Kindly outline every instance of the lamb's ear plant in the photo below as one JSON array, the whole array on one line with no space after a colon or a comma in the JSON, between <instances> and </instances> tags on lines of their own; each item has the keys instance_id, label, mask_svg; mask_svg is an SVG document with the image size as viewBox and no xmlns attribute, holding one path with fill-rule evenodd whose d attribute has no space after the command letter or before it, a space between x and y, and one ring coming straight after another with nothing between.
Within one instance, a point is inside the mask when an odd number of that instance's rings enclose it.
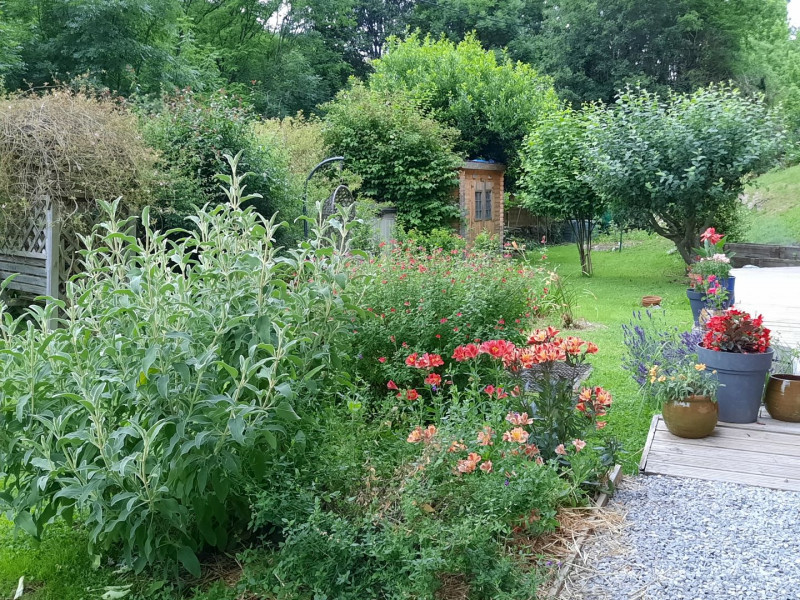
<instances>
[{"instance_id":1,"label":"lamb's ear plant","mask_svg":"<svg viewBox=\"0 0 800 600\"><path fill-rule=\"evenodd\" d=\"M263 474L291 446L302 447L305 439L297 413L349 383L342 367L346 326L353 307L349 302L344 256L348 251L346 212L333 221L317 220L311 241L285 253L273 244L279 223L241 206L250 198L236 169L239 157L229 159L232 175L221 177L230 203L196 212L193 232L154 232L146 209L142 216L138 238L130 234L132 220L119 217L120 202L101 203L106 218L84 241L83 272L67 284L65 300L32 307L16 319L0 304L0 505L19 528L36 537L55 519L81 520L90 533L90 552L117 552L136 571L150 565L181 565L196 576L201 571L196 552L205 547L225 548L247 524L251 490L270 487Z\"/></svg>"}]
</instances>

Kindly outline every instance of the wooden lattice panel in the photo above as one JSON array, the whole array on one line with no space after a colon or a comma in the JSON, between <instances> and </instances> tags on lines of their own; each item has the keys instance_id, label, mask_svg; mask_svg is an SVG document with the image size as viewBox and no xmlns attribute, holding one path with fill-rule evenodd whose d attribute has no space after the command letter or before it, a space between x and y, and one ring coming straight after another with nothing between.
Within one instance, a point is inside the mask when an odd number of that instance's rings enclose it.
<instances>
[{"instance_id":1,"label":"wooden lattice panel","mask_svg":"<svg viewBox=\"0 0 800 600\"><path fill-rule=\"evenodd\" d=\"M10 223L5 233L0 240L0 251L17 252L22 252L45 255L46 251L46 244L48 221L48 212L51 207L50 199L44 199L31 205L26 212L26 218L18 224Z\"/></svg>"}]
</instances>

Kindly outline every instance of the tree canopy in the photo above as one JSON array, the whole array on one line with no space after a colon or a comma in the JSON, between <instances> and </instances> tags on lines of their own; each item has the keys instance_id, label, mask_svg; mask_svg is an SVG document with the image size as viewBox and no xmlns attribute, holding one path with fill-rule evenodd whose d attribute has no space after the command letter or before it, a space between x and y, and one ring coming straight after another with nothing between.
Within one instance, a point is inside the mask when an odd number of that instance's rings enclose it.
<instances>
[{"instance_id":1,"label":"tree canopy","mask_svg":"<svg viewBox=\"0 0 800 600\"><path fill-rule=\"evenodd\" d=\"M629 89L623 92L611 108L595 105L588 112L588 134L591 140L586 178L592 188L610 201L614 210L623 216L632 214L645 221L648 228L673 242L687 264L691 262L691 249L699 245L700 233L710 225L727 230L735 215L737 200L749 177L772 167L783 148L785 137L781 122L760 98L750 99L728 85L712 85L688 95L670 91L664 98L642 89Z\"/></svg>"},{"instance_id":2,"label":"tree canopy","mask_svg":"<svg viewBox=\"0 0 800 600\"><path fill-rule=\"evenodd\" d=\"M436 118L461 132L456 149L470 158L490 159L502 162L514 161L522 141L538 119L548 112L557 109L559 102L549 78L538 73L528 64L513 61L505 52L499 55L485 50L475 36L470 34L460 43L413 34L404 40L390 39L386 56L374 62L375 72L369 80L370 88L385 91L403 89Z\"/></svg>"},{"instance_id":3,"label":"tree canopy","mask_svg":"<svg viewBox=\"0 0 800 600\"><path fill-rule=\"evenodd\" d=\"M601 216L605 206L604 200L583 176L587 166L589 141L587 131L587 122L580 112L567 108L562 111L552 113L540 121L526 140L522 153L521 201L533 214L551 216L561 220L568 220L572 225L579 251L583 275L592 275L591 242L594 221Z\"/></svg>"}]
</instances>

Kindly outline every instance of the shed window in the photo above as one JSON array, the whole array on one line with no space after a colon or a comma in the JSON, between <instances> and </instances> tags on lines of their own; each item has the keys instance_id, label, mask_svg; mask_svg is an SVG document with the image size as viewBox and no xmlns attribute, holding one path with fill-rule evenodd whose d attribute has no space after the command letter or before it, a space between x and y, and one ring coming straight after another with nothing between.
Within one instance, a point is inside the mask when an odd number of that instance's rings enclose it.
<instances>
[{"instance_id":1,"label":"shed window","mask_svg":"<svg viewBox=\"0 0 800 600\"><path fill-rule=\"evenodd\" d=\"M479 220L483 219L483 210L482 195L482 191L475 190L475 204L474 219Z\"/></svg>"},{"instance_id":2,"label":"shed window","mask_svg":"<svg viewBox=\"0 0 800 600\"><path fill-rule=\"evenodd\" d=\"M492 220L492 191L489 189L485 190L484 212L486 220Z\"/></svg>"}]
</instances>

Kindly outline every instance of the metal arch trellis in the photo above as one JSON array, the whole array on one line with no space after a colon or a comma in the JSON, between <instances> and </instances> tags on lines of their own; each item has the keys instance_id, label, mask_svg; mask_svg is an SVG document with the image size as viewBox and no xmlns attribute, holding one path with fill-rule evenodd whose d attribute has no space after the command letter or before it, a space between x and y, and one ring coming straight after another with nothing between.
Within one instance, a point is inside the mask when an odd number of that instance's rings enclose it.
<instances>
[{"instance_id":1,"label":"metal arch trellis","mask_svg":"<svg viewBox=\"0 0 800 600\"><path fill-rule=\"evenodd\" d=\"M355 200L347 185L343 183L342 174L345 159L341 156L336 156L325 159L315 166L309 173L304 184L303 207L303 217L308 216L308 210L307 206L308 198L308 184L310 180L318 170L330 164L338 163L339 169L340 183L325 201L322 207L322 212L324 216L328 217L336 212L337 205L346 203L350 204ZM304 221L304 237L308 240L308 220Z\"/></svg>"}]
</instances>

